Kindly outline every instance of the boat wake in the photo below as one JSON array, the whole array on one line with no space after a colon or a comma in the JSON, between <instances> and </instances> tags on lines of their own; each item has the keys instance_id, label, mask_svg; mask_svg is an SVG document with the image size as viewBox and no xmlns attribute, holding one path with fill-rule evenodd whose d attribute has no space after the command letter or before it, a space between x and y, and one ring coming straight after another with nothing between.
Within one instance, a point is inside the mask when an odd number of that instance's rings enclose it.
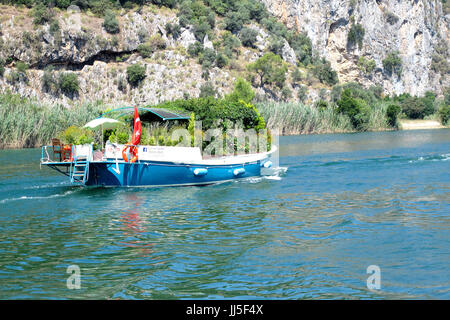
<instances>
[{"instance_id":1,"label":"boat wake","mask_svg":"<svg viewBox=\"0 0 450 320\"><path fill-rule=\"evenodd\" d=\"M13 198L9 198L1 200L0 199L0 204L22 200L32 200L49 199L53 198L64 197L69 195L72 194L78 190L69 190L63 193L49 195L47 196L24 196Z\"/></svg>"},{"instance_id":2,"label":"boat wake","mask_svg":"<svg viewBox=\"0 0 450 320\"><path fill-rule=\"evenodd\" d=\"M424 161L446 161L450 160L450 153L445 154L439 155L422 156L416 159L414 159L407 162L409 163L416 163Z\"/></svg>"},{"instance_id":3,"label":"boat wake","mask_svg":"<svg viewBox=\"0 0 450 320\"><path fill-rule=\"evenodd\" d=\"M288 169L288 167L276 167L274 168L264 168L262 171L261 176L257 177L251 177L244 179L234 181L236 182L240 182L257 183L266 180L274 180L278 181L283 179L282 178L286 173Z\"/></svg>"}]
</instances>

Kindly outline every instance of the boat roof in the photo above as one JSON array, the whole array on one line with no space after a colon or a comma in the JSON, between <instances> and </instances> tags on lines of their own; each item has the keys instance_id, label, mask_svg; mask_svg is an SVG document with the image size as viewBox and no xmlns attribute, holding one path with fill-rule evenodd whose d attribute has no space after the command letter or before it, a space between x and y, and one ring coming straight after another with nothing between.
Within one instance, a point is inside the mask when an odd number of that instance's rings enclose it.
<instances>
[{"instance_id":1,"label":"boat roof","mask_svg":"<svg viewBox=\"0 0 450 320\"><path fill-rule=\"evenodd\" d=\"M142 107L137 107L138 111L142 110L146 112L150 113L158 118L163 121L172 120L189 120L190 116L183 114L180 112L171 111L164 109L160 108ZM102 114L99 118L101 118L108 114L115 112L120 112L120 115L118 117L134 111L134 107L123 107L121 108L117 108L106 112Z\"/></svg>"}]
</instances>

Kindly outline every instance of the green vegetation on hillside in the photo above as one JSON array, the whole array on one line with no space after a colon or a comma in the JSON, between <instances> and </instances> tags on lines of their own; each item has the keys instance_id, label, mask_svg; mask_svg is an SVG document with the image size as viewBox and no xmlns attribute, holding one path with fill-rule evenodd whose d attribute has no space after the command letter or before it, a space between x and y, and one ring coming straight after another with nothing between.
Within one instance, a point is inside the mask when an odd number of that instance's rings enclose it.
<instances>
[{"instance_id":1,"label":"green vegetation on hillside","mask_svg":"<svg viewBox=\"0 0 450 320\"><path fill-rule=\"evenodd\" d=\"M348 34L348 40L347 38L348 45L353 46L351 45L357 44L360 49L362 48L364 36L365 34L365 30L361 24L355 24L353 25L352 25Z\"/></svg>"},{"instance_id":2,"label":"green vegetation on hillside","mask_svg":"<svg viewBox=\"0 0 450 320\"><path fill-rule=\"evenodd\" d=\"M384 69L389 75L395 74L399 77L401 77L402 69L402 61L400 57L399 56L399 52L391 52L387 54L386 58L382 61Z\"/></svg>"},{"instance_id":3,"label":"green vegetation on hillside","mask_svg":"<svg viewBox=\"0 0 450 320\"><path fill-rule=\"evenodd\" d=\"M186 27L193 31L197 41L189 46L187 51L191 57L195 57L202 68L202 78L209 81L211 69L215 67L226 68L230 72L238 71L238 76L246 77L242 71L251 69L256 73L261 73L239 57L243 46L255 50L260 29L264 29L269 35L266 52L274 55L270 56L270 69L257 85L272 90L271 96L286 100L292 96L292 90L285 82L288 77L288 65L281 59L287 43L297 56L296 67L302 68L307 76L302 81L308 81L309 85L316 80L328 86L338 83L337 73L333 70L330 63L313 52L312 43L307 35L288 28L269 13L264 4L257 0L142 0L128 1L106 0L25 0L16 2L5 0L0 0L0 3L22 5L32 8L32 13L36 24L48 25L56 40L55 47L62 46L59 23L56 8L64 10L70 5L76 5L89 16L95 15L104 19L102 25L109 34L121 33L120 9L141 11L144 5L164 6L177 9L178 23L167 23L165 27L167 34L176 39L180 36L182 27ZM158 34L149 38L144 29L138 32L139 42L136 50L145 59L154 59L154 53L167 47L166 41ZM42 48L41 39L32 32L24 32L23 40L25 45L32 47L37 56ZM115 48L119 47L120 34L110 38L96 37L94 45L105 46L108 42ZM137 70L132 70L127 73L132 91L145 77ZM26 82L27 78L25 73L18 71L9 75L9 83ZM213 42L213 47L204 48L203 43L206 36ZM46 90L51 94L56 94L62 90ZM5 68L0 63L0 72ZM124 61L117 57L117 62ZM274 63L280 65L273 68ZM43 88L48 86L43 82ZM77 95L70 95L76 99Z\"/></svg>"},{"instance_id":4,"label":"green vegetation on hillside","mask_svg":"<svg viewBox=\"0 0 450 320\"><path fill-rule=\"evenodd\" d=\"M135 87L139 85L144 78L145 80L146 74L146 67L141 65L137 63L132 65L127 68L127 79L130 84Z\"/></svg>"}]
</instances>

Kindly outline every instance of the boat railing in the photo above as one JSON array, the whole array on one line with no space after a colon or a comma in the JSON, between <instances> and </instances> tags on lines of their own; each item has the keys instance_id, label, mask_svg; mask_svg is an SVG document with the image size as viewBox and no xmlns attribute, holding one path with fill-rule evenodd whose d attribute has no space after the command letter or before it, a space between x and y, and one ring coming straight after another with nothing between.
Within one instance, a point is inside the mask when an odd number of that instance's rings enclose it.
<instances>
[{"instance_id":1,"label":"boat railing","mask_svg":"<svg viewBox=\"0 0 450 320\"><path fill-rule=\"evenodd\" d=\"M75 157L81 157L79 156L87 157L88 161L92 161L93 155L93 144L87 144L85 145L72 145L70 149L61 149L55 150L52 145L46 145L41 147L41 157L40 162L41 164L54 163L69 163L73 162Z\"/></svg>"}]
</instances>

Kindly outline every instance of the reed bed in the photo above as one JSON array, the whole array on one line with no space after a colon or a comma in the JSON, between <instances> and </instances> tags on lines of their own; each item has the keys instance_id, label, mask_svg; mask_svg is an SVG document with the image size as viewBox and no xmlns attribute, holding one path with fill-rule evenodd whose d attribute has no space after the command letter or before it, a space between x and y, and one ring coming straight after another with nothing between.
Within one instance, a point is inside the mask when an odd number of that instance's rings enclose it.
<instances>
[{"instance_id":1,"label":"reed bed","mask_svg":"<svg viewBox=\"0 0 450 320\"><path fill-rule=\"evenodd\" d=\"M30 99L21 97L17 94L3 93L0 97L0 149L11 148L38 147L48 143L61 132L71 126L81 126L100 115L106 107L99 103L90 103L74 106L69 108L59 105L52 106L48 105L42 105ZM344 115L336 113L333 105L319 109L314 106L297 103L263 102L257 104L257 108L271 130L279 130L280 134L287 135L325 133L342 133L355 131L348 117ZM369 120L365 129L371 131L393 129L388 126L386 115L388 103L381 101L370 108ZM154 126L150 125L147 129L145 136L154 136L157 144L162 135L166 141L166 133L170 131L168 127Z\"/></svg>"},{"instance_id":2,"label":"reed bed","mask_svg":"<svg viewBox=\"0 0 450 320\"><path fill-rule=\"evenodd\" d=\"M16 94L6 93L0 95L0 149L11 148L20 148L37 147L48 143L62 131L72 125L81 126L101 114L102 106L99 104L86 104L74 106L70 108L66 108L60 105L52 106L40 104L27 98L23 98Z\"/></svg>"},{"instance_id":3,"label":"reed bed","mask_svg":"<svg viewBox=\"0 0 450 320\"><path fill-rule=\"evenodd\" d=\"M345 116L336 114L331 107L320 110L314 106L297 103L262 102L257 104L257 108L264 119L268 128L272 130L278 129L279 133L285 135L320 133L345 132L351 132L353 129L350 120Z\"/></svg>"},{"instance_id":4,"label":"reed bed","mask_svg":"<svg viewBox=\"0 0 450 320\"><path fill-rule=\"evenodd\" d=\"M268 102L257 103L257 108L264 119L268 128L272 130L276 130L283 135L310 134L356 132L347 116L340 114L335 111L335 106L331 105L326 108L318 108L312 105L305 105L300 103ZM371 108L370 107L369 120L365 129L369 131L388 130L389 126L387 122L386 115L387 103L381 102Z\"/></svg>"}]
</instances>

